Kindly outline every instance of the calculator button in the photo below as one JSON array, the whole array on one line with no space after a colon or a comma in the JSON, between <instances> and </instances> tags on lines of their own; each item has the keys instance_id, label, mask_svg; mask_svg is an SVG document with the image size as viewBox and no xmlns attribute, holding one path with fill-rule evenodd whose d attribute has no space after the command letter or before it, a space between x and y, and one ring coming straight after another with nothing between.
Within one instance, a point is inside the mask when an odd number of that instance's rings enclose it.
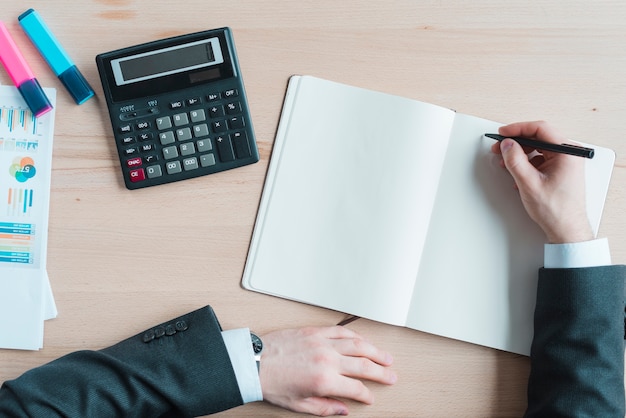
<instances>
[{"instance_id":1,"label":"calculator button","mask_svg":"<svg viewBox=\"0 0 626 418\"><path fill-rule=\"evenodd\" d=\"M140 166L142 165L142 159L139 157L135 157L137 158L132 158L126 161L126 165L130 168Z\"/></svg>"},{"instance_id":2,"label":"calculator button","mask_svg":"<svg viewBox=\"0 0 626 418\"><path fill-rule=\"evenodd\" d=\"M208 167L216 164L215 158L214 154L206 154L208 155L204 155L200 156L200 163L202 167Z\"/></svg>"},{"instance_id":3,"label":"calculator button","mask_svg":"<svg viewBox=\"0 0 626 418\"><path fill-rule=\"evenodd\" d=\"M225 136L221 136L216 138L218 151L219 151L220 159L221 161L226 162L235 160L234 152L230 138Z\"/></svg>"},{"instance_id":4,"label":"calculator button","mask_svg":"<svg viewBox=\"0 0 626 418\"><path fill-rule=\"evenodd\" d=\"M201 98L199 97L194 97L186 100L186 104L189 106L193 106L197 105L201 103Z\"/></svg>"},{"instance_id":5,"label":"calculator button","mask_svg":"<svg viewBox=\"0 0 626 418\"><path fill-rule=\"evenodd\" d=\"M144 169L134 169L136 170L131 170L129 173L129 177L131 182L137 182L145 180L145 173Z\"/></svg>"},{"instance_id":6,"label":"calculator button","mask_svg":"<svg viewBox=\"0 0 626 418\"><path fill-rule=\"evenodd\" d=\"M198 110L194 110L189 112L192 124L193 123L197 123L206 120L206 117L205 112L202 108Z\"/></svg>"},{"instance_id":7,"label":"calculator button","mask_svg":"<svg viewBox=\"0 0 626 418\"><path fill-rule=\"evenodd\" d=\"M176 132L176 134L178 141L183 141L187 140L192 139L192 136L191 129L187 127L188 128L178 129Z\"/></svg>"},{"instance_id":8,"label":"calculator button","mask_svg":"<svg viewBox=\"0 0 626 418\"><path fill-rule=\"evenodd\" d=\"M207 100L210 101L215 101L220 99L220 94L218 93L209 93L207 96Z\"/></svg>"},{"instance_id":9,"label":"calculator button","mask_svg":"<svg viewBox=\"0 0 626 418\"><path fill-rule=\"evenodd\" d=\"M173 162L168 162L166 165L166 169L168 174L174 174L182 172L182 169L179 161L171 161Z\"/></svg>"},{"instance_id":10,"label":"calculator button","mask_svg":"<svg viewBox=\"0 0 626 418\"><path fill-rule=\"evenodd\" d=\"M120 143L121 141L122 145L129 145L135 142L136 141L135 137L131 136L129 136L121 138Z\"/></svg>"},{"instance_id":11,"label":"calculator button","mask_svg":"<svg viewBox=\"0 0 626 418\"><path fill-rule=\"evenodd\" d=\"M144 163L149 164L158 161L159 158L158 155L154 154L150 155L148 155L143 157L143 159Z\"/></svg>"},{"instance_id":12,"label":"calculator button","mask_svg":"<svg viewBox=\"0 0 626 418\"><path fill-rule=\"evenodd\" d=\"M207 152L212 150L212 144L210 140L211 139L206 139L202 140L198 140L196 143L197 148L198 152Z\"/></svg>"},{"instance_id":13,"label":"calculator button","mask_svg":"<svg viewBox=\"0 0 626 418\"><path fill-rule=\"evenodd\" d=\"M219 117L224 115L224 110L222 106L220 105L216 106L212 106L210 109L209 107L209 115L212 119L213 118Z\"/></svg>"},{"instance_id":14,"label":"calculator button","mask_svg":"<svg viewBox=\"0 0 626 418\"><path fill-rule=\"evenodd\" d=\"M242 109L241 103L239 102L235 102L231 103L228 103L226 106L226 110L227 114L234 114L241 113Z\"/></svg>"},{"instance_id":15,"label":"calculator button","mask_svg":"<svg viewBox=\"0 0 626 418\"><path fill-rule=\"evenodd\" d=\"M167 145L175 142L175 139L173 131L166 131L168 132L164 132L159 135L160 143L163 145Z\"/></svg>"},{"instance_id":16,"label":"calculator button","mask_svg":"<svg viewBox=\"0 0 626 418\"><path fill-rule=\"evenodd\" d=\"M184 106L183 101L179 100L177 101L171 101L169 105L170 109L179 109L183 107Z\"/></svg>"},{"instance_id":17,"label":"calculator button","mask_svg":"<svg viewBox=\"0 0 626 418\"><path fill-rule=\"evenodd\" d=\"M236 89L229 89L223 92L223 97L227 98L234 97L238 96L238 90Z\"/></svg>"},{"instance_id":18,"label":"calculator button","mask_svg":"<svg viewBox=\"0 0 626 418\"><path fill-rule=\"evenodd\" d=\"M198 168L198 163L196 158L195 157L191 157L183 160L183 166L186 172Z\"/></svg>"},{"instance_id":19,"label":"calculator button","mask_svg":"<svg viewBox=\"0 0 626 418\"><path fill-rule=\"evenodd\" d=\"M159 130L168 129L172 127L172 123L170 117L168 116L166 117L161 117L156 119L156 123Z\"/></svg>"},{"instance_id":20,"label":"calculator button","mask_svg":"<svg viewBox=\"0 0 626 418\"><path fill-rule=\"evenodd\" d=\"M124 155L129 156L133 155L138 153L138 149L134 147L132 147L124 150Z\"/></svg>"},{"instance_id":21,"label":"calculator button","mask_svg":"<svg viewBox=\"0 0 626 418\"><path fill-rule=\"evenodd\" d=\"M240 129L244 127L245 126L243 117L242 116L238 116L236 117L231 117L228 122L230 129Z\"/></svg>"},{"instance_id":22,"label":"calculator button","mask_svg":"<svg viewBox=\"0 0 626 418\"><path fill-rule=\"evenodd\" d=\"M195 153L195 147L194 143L186 143L180 145L180 152L182 156L186 156L191 155Z\"/></svg>"},{"instance_id":23,"label":"calculator button","mask_svg":"<svg viewBox=\"0 0 626 418\"><path fill-rule=\"evenodd\" d=\"M237 158L246 158L251 156L251 151L246 132L236 132L231 135L231 137L234 145L235 151Z\"/></svg>"},{"instance_id":24,"label":"calculator button","mask_svg":"<svg viewBox=\"0 0 626 418\"><path fill-rule=\"evenodd\" d=\"M174 146L170 146L168 147L164 147L162 151L165 159L170 159L178 157L178 149Z\"/></svg>"},{"instance_id":25,"label":"calculator button","mask_svg":"<svg viewBox=\"0 0 626 418\"><path fill-rule=\"evenodd\" d=\"M133 131L132 126L129 124L125 124L127 125L120 125L118 129L120 133L128 133Z\"/></svg>"},{"instance_id":26,"label":"calculator button","mask_svg":"<svg viewBox=\"0 0 626 418\"><path fill-rule=\"evenodd\" d=\"M138 122L136 125L136 129L140 130L144 129L148 129L150 127L150 123L146 121L141 121L143 122Z\"/></svg>"},{"instance_id":27,"label":"calculator button","mask_svg":"<svg viewBox=\"0 0 626 418\"><path fill-rule=\"evenodd\" d=\"M208 124L202 124L200 125L195 125L193 128L194 133L194 137L198 138L199 137L208 136L209 134Z\"/></svg>"},{"instance_id":28,"label":"calculator button","mask_svg":"<svg viewBox=\"0 0 626 418\"><path fill-rule=\"evenodd\" d=\"M151 132L145 132L140 134L139 134L137 138L140 140L138 141L148 141L153 139L153 133Z\"/></svg>"},{"instance_id":29,"label":"calculator button","mask_svg":"<svg viewBox=\"0 0 626 418\"><path fill-rule=\"evenodd\" d=\"M189 122L188 117L186 113L179 113L181 114L177 114L173 115L173 121L175 126L180 126L184 125L189 124Z\"/></svg>"},{"instance_id":30,"label":"calculator button","mask_svg":"<svg viewBox=\"0 0 626 418\"><path fill-rule=\"evenodd\" d=\"M160 166L158 165L152 165L154 166L150 166L146 167L146 169L147 177L150 179L162 176L162 171Z\"/></svg>"},{"instance_id":31,"label":"calculator button","mask_svg":"<svg viewBox=\"0 0 626 418\"><path fill-rule=\"evenodd\" d=\"M214 132L218 133L227 131L228 129L226 125L226 121L222 120L218 120L220 121L216 121L212 122L212 128Z\"/></svg>"},{"instance_id":32,"label":"calculator button","mask_svg":"<svg viewBox=\"0 0 626 418\"><path fill-rule=\"evenodd\" d=\"M149 152L154 150L154 144L145 144L141 146L141 152Z\"/></svg>"},{"instance_id":33,"label":"calculator button","mask_svg":"<svg viewBox=\"0 0 626 418\"><path fill-rule=\"evenodd\" d=\"M125 120L133 119L137 117L138 116L137 112L132 112L130 113L125 113L120 115L120 119Z\"/></svg>"}]
</instances>

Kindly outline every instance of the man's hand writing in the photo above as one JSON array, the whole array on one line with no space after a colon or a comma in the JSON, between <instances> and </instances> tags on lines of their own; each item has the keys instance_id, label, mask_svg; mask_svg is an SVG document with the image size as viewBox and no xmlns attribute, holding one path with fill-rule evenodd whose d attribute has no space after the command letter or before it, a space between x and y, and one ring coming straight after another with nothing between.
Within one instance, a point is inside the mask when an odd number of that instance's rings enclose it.
<instances>
[{"instance_id":1,"label":"man's hand writing","mask_svg":"<svg viewBox=\"0 0 626 418\"><path fill-rule=\"evenodd\" d=\"M492 145L492 151L497 154L501 154L503 158L502 164L512 175L524 206L529 215L544 231L549 243L569 243L586 241L594 238L588 219L586 210L585 189L584 159L547 151L529 160L527 153L533 150L525 149L512 139L507 139ZM508 137L520 136L558 144L568 142L543 121L516 123L501 127L498 133Z\"/></svg>"}]
</instances>

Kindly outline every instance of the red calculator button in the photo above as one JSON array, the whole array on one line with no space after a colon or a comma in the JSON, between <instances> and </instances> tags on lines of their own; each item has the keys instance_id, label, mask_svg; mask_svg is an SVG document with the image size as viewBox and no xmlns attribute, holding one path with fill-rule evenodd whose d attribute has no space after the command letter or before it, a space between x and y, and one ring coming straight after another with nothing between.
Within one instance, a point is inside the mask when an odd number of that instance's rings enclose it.
<instances>
[{"instance_id":1,"label":"red calculator button","mask_svg":"<svg viewBox=\"0 0 626 418\"><path fill-rule=\"evenodd\" d=\"M137 182L142 181L146 178L144 169L134 169L136 170L131 170L129 173L130 181L133 182Z\"/></svg>"},{"instance_id":2,"label":"red calculator button","mask_svg":"<svg viewBox=\"0 0 626 418\"><path fill-rule=\"evenodd\" d=\"M142 164L142 159L139 157L135 157L137 158L132 158L126 161L127 165L127 167L132 168L132 167L141 166Z\"/></svg>"}]
</instances>

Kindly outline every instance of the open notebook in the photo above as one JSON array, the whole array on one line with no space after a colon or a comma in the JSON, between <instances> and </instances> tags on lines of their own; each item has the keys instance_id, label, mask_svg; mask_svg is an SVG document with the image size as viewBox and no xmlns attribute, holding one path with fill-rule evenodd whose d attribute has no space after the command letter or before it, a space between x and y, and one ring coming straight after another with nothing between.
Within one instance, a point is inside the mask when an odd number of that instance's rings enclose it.
<instances>
[{"instance_id":1,"label":"open notebook","mask_svg":"<svg viewBox=\"0 0 626 418\"><path fill-rule=\"evenodd\" d=\"M525 213L509 174L498 165L498 158L489 151L493 140L482 137L485 132L496 132L501 124L452 111L439 106L305 76L294 76L290 80L242 281L244 288L315 305L375 320L526 355L530 352L537 271L543 264L544 234ZM596 147L595 157L587 162L588 211L593 228L597 232L615 158L612 150Z\"/></svg>"}]
</instances>

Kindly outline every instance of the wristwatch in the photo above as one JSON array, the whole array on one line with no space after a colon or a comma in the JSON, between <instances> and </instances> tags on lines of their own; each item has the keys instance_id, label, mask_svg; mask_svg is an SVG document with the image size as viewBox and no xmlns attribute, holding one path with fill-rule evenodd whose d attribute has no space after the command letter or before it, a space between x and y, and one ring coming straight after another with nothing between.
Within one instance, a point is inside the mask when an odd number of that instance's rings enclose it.
<instances>
[{"instance_id":1,"label":"wristwatch","mask_svg":"<svg viewBox=\"0 0 626 418\"><path fill-rule=\"evenodd\" d=\"M263 349L263 343L260 337L254 333L250 332L253 351L257 367L257 371L260 371L260 366L261 356Z\"/></svg>"}]
</instances>

